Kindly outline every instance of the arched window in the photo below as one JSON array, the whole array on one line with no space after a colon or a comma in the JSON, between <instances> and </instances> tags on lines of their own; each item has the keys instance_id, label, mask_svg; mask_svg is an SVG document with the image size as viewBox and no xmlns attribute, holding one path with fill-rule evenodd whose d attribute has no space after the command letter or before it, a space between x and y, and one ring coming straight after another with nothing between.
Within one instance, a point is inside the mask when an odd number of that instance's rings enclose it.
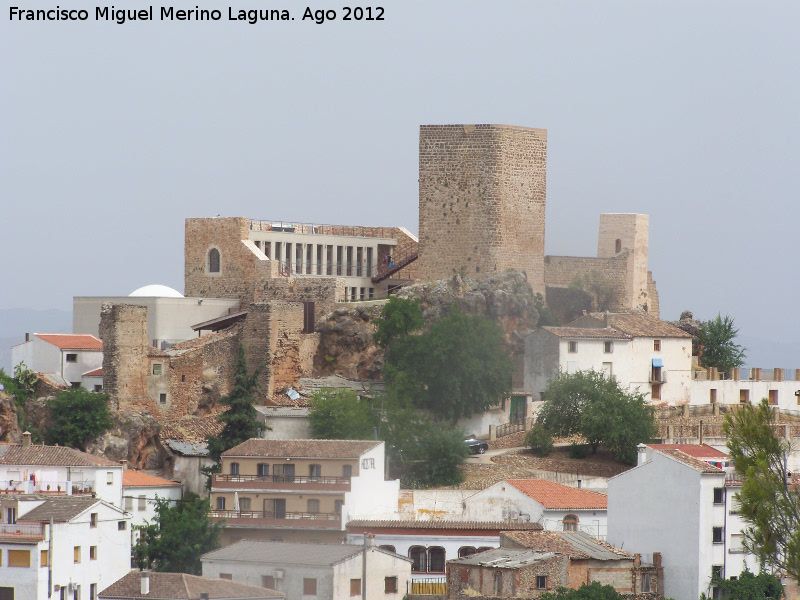
<instances>
[{"instance_id":1,"label":"arched window","mask_svg":"<svg viewBox=\"0 0 800 600\"><path fill-rule=\"evenodd\" d=\"M395 546L391 545L380 545L379 548L390 552L396 553L396 549Z\"/></svg>"},{"instance_id":2,"label":"arched window","mask_svg":"<svg viewBox=\"0 0 800 600\"><path fill-rule=\"evenodd\" d=\"M477 549L477 553L479 553L494 549L493 547L480 547Z\"/></svg>"},{"instance_id":3,"label":"arched window","mask_svg":"<svg viewBox=\"0 0 800 600\"><path fill-rule=\"evenodd\" d=\"M622 249L622 244L621 239L616 239L615 246L615 253L620 253Z\"/></svg>"},{"instance_id":4,"label":"arched window","mask_svg":"<svg viewBox=\"0 0 800 600\"><path fill-rule=\"evenodd\" d=\"M412 572L427 572L427 556L426 549L421 546L413 546L409 548L409 557L412 561L412 565L411 568Z\"/></svg>"},{"instance_id":5,"label":"arched window","mask_svg":"<svg viewBox=\"0 0 800 600\"><path fill-rule=\"evenodd\" d=\"M215 248L211 248L208 252L208 271L211 273L220 273L220 254L219 250Z\"/></svg>"},{"instance_id":6,"label":"arched window","mask_svg":"<svg viewBox=\"0 0 800 600\"><path fill-rule=\"evenodd\" d=\"M577 531L578 518L574 515L566 515L563 520L563 531Z\"/></svg>"},{"instance_id":7,"label":"arched window","mask_svg":"<svg viewBox=\"0 0 800 600\"><path fill-rule=\"evenodd\" d=\"M441 573L445 572L445 550L441 547L432 547L428 549L429 566L428 571L431 572Z\"/></svg>"},{"instance_id":8,"label":"arched window","mask_svg":"<svg viewBox=\"0 0 800 600\"><path fill-rule=\"evenodd\" d=\"M458 553L458 558L463 558L471 556L477 553L476 547L467 546L459 548Z\"/></svg>"}]
</instances>

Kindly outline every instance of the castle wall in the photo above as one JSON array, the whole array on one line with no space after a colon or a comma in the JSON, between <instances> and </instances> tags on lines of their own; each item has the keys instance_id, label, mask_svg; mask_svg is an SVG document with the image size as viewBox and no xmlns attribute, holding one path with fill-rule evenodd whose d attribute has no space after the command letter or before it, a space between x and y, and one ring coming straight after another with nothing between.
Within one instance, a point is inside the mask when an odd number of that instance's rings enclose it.
<instances>
[{"instance_id":1,"label":"castle wall","mask_svg":"<svg viewBox=\"0 0 800 600\"><path fill-rule=\"evenodd\" d=\"M608 213L600 215L600 221L598 239L598 257L611 257L622 251L629 250L626 287L628 291L625 306L629 308L638 308L647 303L648 293L648 267L649 217L642 214Z\"/></svg>"},{"instance_id":2,"label":"castle wall","mask_svg":"<svg viewBox=\"0 0 800 600\"><path fill-rule=\"evenodd\" d=\"M419 162L419 218L420 228L418 278L430 281L449 277L455 272L463 272L470 277L485 278L511 268L525 271L534 292L545 292L543 259L544 253L547 139L545 130L499 125L430 125L420 127Z\"/></svg>"},{"instance_id":3,"label":"castle wall","mask_svg":"<svg viewBox=\"0 0 800 600\"><path fill-rule=\"evenodd\" d=\"M581 257L547 256L544 259L545 282L548 287L568 287L575 278L584 276L596 272L613 287L619 306L626 306L629 298L627 283L628 253L624 252L620 255L608 258Z\"/></svg>"},{"instance_id":4,"label":"castle wall","mask_svg":"<svg viewBox=\"0 0 800 600\"><path fill-rule=\"evenodd\" d=\"M151 402L148 397L148 387L147 376L150 366L147 337L146 307L121 304L103 303L101 310L100 335L104 347L103 368L104 390L110 394L111 403L120 411L139 406L139 410L152 409Z\"/></svg>"}]
</instances>

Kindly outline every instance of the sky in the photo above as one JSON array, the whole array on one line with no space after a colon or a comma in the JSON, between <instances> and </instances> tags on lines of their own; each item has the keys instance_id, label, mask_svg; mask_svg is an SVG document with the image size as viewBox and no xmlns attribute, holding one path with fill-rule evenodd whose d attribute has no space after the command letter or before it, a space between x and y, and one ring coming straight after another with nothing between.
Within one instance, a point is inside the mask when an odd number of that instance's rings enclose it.
<instances>
[{"instance_id":1,"label":"sky","mask_svg":"<svg viewBox=\"0 0 800 600\"><path fill-rule=\"evenodd\" d=\"M800 173L800 3L793 1L513 1L425 0L382 1L383 21L344 21L343 3L319 2L310 8L336 10L336 19L320 24L302 18L306 5L288 0L270 7L288 9L295 21L250 23L228 20L228 10L264 8L262 1L153 4L156 20L119 23L94 20L96 4L61 2L61 8L88 8L88 21L11 21L8 1L0 25L0 203L1 309L71 309L72 296L122 295L151 282L183 289L184 218L216 215L355 225L399 225L418 231L418 125L448 123L500 123L548 129L546 254L594 256L599 216L603 211L650 214L649 264L659 289L662 319L675 319L686 309L705 320L719 313L733 315L743 340L760 348L781 348L773 366L800 367L800 254L798 240ZM220 21L159 21L161 6L222 10ZM29 0L24 8L53 8L43 0ZM145 3L122 2L116 8L141 8Z\"/></svg>"}]
</instances>

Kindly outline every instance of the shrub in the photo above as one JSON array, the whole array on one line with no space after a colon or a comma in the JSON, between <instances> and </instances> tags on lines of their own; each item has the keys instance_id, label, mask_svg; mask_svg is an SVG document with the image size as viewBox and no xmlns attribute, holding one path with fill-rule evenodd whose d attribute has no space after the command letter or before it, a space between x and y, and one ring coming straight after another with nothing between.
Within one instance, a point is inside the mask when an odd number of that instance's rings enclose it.
<instances>
[{"instance_id":1,"label":"shrub","mask_svg":"<svg viewBox=\"0 0 800 600\"><path fill-rule=\"evenodd\" d=\"M542 425L537 423L530 431L526 433L524 440L524 444L529 447L533 454L540 457L548 456L552 452L553 446L553 439L551 433Z\"/></svg>"},{"instance_id":2,"label":"shrub","mask_svg":"<svg viewBox=\"0 0 800 600\"><path fill-rule=\"evenodd\" d=\"M574 444L573 442L570 446L569 454L570 458L577 459L584 459L588 454L588 446L585 444Z\"/></svg>"}]
</instances>

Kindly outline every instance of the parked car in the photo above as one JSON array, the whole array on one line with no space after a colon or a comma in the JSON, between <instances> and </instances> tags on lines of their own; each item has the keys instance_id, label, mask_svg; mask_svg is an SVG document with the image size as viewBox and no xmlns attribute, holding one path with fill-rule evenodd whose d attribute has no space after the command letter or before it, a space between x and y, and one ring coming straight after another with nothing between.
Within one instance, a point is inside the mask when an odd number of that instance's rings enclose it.
<instances>
[{"instance_id":1,"label":"parked car","mask_svg":"<svg viewBox=\"0 0 800 600\"><path fill-rule=\"evenodd\" d=\"M489 449L488 444L485 440L474 438L469 438L464 440L471 454L483 454Z\"/></svg>"}]
</instances>

